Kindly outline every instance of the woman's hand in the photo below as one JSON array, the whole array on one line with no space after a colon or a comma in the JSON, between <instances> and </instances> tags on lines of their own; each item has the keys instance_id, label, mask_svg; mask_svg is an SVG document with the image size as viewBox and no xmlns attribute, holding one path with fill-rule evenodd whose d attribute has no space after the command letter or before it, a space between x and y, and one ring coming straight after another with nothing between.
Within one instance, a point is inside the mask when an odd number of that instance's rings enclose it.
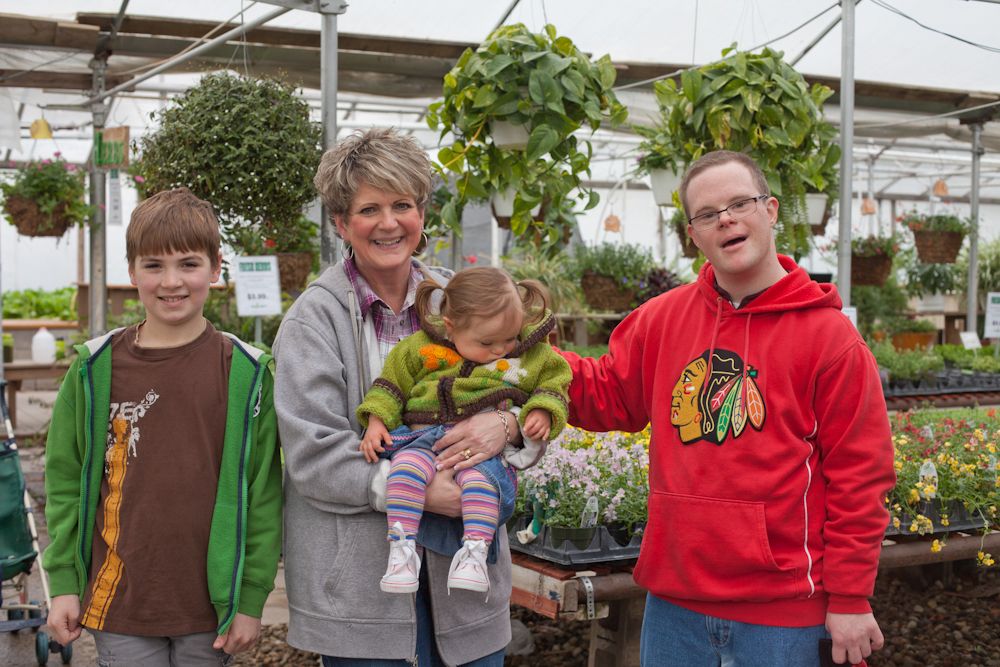
<instances>
[{"instance_id":1,"label":"woman's hand","mask_svg":"<svg viewBox=\"0 0 1000 667\"><path fill-rule=\"evenodd\" d=\"M511 438L519 440L520 434L515 416L509 412L502 413L506 419L507 429L496 411L476 415L457 424L432 446L438 455L438 470L453 468L457 471L472 467L501 453L507 441L508 431Z\"/></svg>"},{"instance_id":2,"label":"woman's hand","mask_svg":"<svg viewBox=\"0 0 1000 667\"><path fill-rule=\"evenodd\" d=\"M444 469L437 472L426 489L425 496L425 510L444 516L461 517L461 487L454 481L454 469Z\"/></svg>"}]
</instances>

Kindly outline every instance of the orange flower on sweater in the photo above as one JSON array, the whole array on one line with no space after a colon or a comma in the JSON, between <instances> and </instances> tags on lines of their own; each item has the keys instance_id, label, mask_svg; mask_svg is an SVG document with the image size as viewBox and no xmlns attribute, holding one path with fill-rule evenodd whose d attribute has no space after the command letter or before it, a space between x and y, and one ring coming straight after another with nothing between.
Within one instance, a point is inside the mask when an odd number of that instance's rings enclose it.
<instances>
[{"instance_id":1,"label":"orange flower on sweater","mask_svg":"<svg viewBox=\"0 0 1000 667\"><path fill-rule=\"evenodd\" d=\"M430 344L424 346L419 349L419 353L423 360L424 367L432 371L453 366L460 362L461 358L455 351L443 346L434 344Z\"/></svg>"}]
</instances>

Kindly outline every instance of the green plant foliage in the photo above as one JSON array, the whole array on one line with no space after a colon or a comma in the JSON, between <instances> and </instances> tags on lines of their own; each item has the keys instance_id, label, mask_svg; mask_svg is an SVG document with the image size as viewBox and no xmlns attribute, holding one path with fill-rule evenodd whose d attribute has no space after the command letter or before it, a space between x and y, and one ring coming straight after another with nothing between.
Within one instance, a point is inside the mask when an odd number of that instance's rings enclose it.
<instances>
[{"instance_id":1,"label":"green plant foliage","mask_svg":"<svg viewBox=\"0 0 1000 667\"><path fill-rule=\"evenodd\" d=\"M859 332L867 339L877 330L885 331L887 321L904 316L908 307L908 300L906 295L895 279L891 274L884 286L852 286L851 297L851 304L857 308Z\"/></svg>"},{"instance_id":2,"label":"green plant foliage","mask_svg":"<svg viewBox=\"0 0 1000 667\"><path fill-rule=\"evenodd\" d=\"M867 257L881 255L885 255L893 258L899 250L900 246L900 239L898 235L894 234L887 236L877 236L855 237L851 238L851 250L854 255Z\"/></svg>"},{"instance_id":3,"label":"green plant foliage","mask_svg":"<svg viewBox=\"0 0 1000 667\"><path fill-rule=\"evenodd\" d=\"M1000 291L1000 238L989 242L979 244L977 254L977 269L976 274L978 282L977 291L979 309L985 312L987 293ZM956 272L961 278L962 292L965 293L969 272L968 252L963 249L955 265Z\"/></svg>"},{"instance_id":4,"label":"green plant foliage","mask_svg":"<svg viewBox=\"0 0 1000 667\"><path fill-rule=\"evenodd\" d=\"M226 242L240 253L246 254L243 244L255 238L274 240L279 247L290 247L299 236L298 220L303 207L316 196L312 181L321 156L321 126L311 121L307 102L295 96L292 87L271 80L246 78L224 73L206 75L199 84L173 100L169 107L152 115L160 122L156 131L140 140L141 155L139 162L142 189L146 194L184 185L215 206Z\"/></svg>"},{"instance_id":5,"label":"green plant foliage","mask_svg":"<svg viewBox=\"0 0 1000 667\"><path fill-rule=\"evenodd\" d=\"M625 243L618 244L606 242L595 246L581 245L576 247L572 271L577 279L585 273L589 272L614 278L625 287L636 289L640 288L649 274L655 267L655 262L649 249L637 245Z\"/></svg>"},{"instance_id":6,"label":"green plant foliage","mask_svg":"<svg viewBox=\"0 0 1000 667\"><path fill-rule=\"evenodd\" d=\"M840 150L835 140L836 130L822 116L822 104L834 91L818 83L809 88L802 76L783 60L782 53L766 48L759 53L739 52L734 45L722 51L722 60L682 72L679 85L674 79L665 79L653 85L663 119L653 128L636 127L635 131L645 138L640 145L639 172L668 167L677 172L708 152L723 149L746 152L760 165L766 175L771 192L781 200L776 238L778 251L800 257L810 251L812 235L806 218L805 197L806 192L820 192L834 198L837 191Z\"/></svg>"},{"instance_id":7,"label":"green plant foliage","mask_svg":"<svg viewBox=\"0 0 1000 667\"><path fill-rule=\"evenodd\" d=\"M424 214L424 231L435 244L435 250L439 251L449 245L452 235L461 236L462 231L460 223L461 213L456 207L458 203L452 190L441 184L432 191Z\"/></svg>"},{"instance_id":8,"label":"green plant foliage","mask_svg":"<svg viewBox=\"0 0 1000 667\"><path fill-rule=\"evenodd\" d=\"M55 319L67 321L73 321L77 319L76 306L76 287L66 287L55 290L29 289L17 291L8 291L3 293L3 317L11 319Z\"/></svg>"},{"instance_id":9,"label":"green plant foliage","mask_svg":"<svg viewBox=\"0 0 1000 667\"><path fill-rule=\"evenodd\" d=\"M902 223L912 231L926 231L959 232L966 235L971 229L970 220L964 220L953 214L943 214L927 215L914 212L907 212L902 219Z\"/></svg>"},{"instance_id":10,"label":"green plant foliage","mask_svg":"<svg viewBox=\"0 0 1000 667\"><path fill-rule=\"evenodd\" d=\"M234 229L231 238L244 255L261 255L281 253L317 252L319 243L319 225L304 215L300 215L279 229L277 225L267 225L266 230L271 236L261 236L263 229L247 226Z\"/></svg>"},{"instance_id":11,"label":"green plant foliage","mask_svg":"<svg viewBox=\"0 0 1000 667\"><path fill-rule=\"evenodd\" d=\"M943 359L931 352L919 351L898 351L888 342L874 344L871 349L879 366L888 369L891 380L901 380L918 381L932 378L935 372L943 369L944 365Z\"/></svg>"},{"instance_id":12,"label":"green plant foliage","mask_svg":"<svg viewBox=\"0 0 1000 667\"><path fill-rule=\"evenodd\" d=\"M566 269L572 260L563 252L550 256L539 253L522 252L504 262L504 266L515 280L535 279L541 282L548 290L551 302L550 307L554 313L577 313L585 310L583 296L578 280Z\"/></svg>"},{"instance_id":13,"label":"green plant foliage","mask_svg":"<svg viewBox=\"0 0 1000 667\"><path fill-rule=\"evenodd\" d=\"M85 174L74 165L67 162L62 158L61 153L56 152L53 159L28 162L15 171L13 181L8 183L0 183L0 188L5 200L11 197L21 197L35 202L40 212L49 218L49 229L56 226L52 219L57 207L63 204L62 215L70 220L76 225L83 225L94 210L85 203Z\"/></svg>"},{"instance_id":14,"label":"green plant foliage","mask_svg":"<svg viewBox=\"0 0 1000 667\"><path fill-rule=\"evenodd\" d=\"M899 333L928 333L937 331L937 326L929 320L925 319L920 319L913 317L905 316L903 317L894 317L885 319L885 330L890 336Z\"/></svg>"},{"instance_id":15,"label":"green plant foliage","mask_svg":"<svg viewBox=\"0 0 1000 667\"><path fill-rule=\"evenodd\" d=\"M960 272L956 264L925 264L914 261L906 267L906 291L910 296L921 297L926 295L955 293L963 288L964 277Z\"/></svg>"},{"instance_id":16,"label":"green plant foliage","mask_svg":"<svg viewBox=\"0 0 1000 667\"><path fill-rule=\"evenodd\" d=\"M455 226L466 201L487 199L494 193L512 189L516 191L511 227L514 236L526 238L546 251L565 243L566 215L574 209L574 196L587 210L597 204L598 194L580 187L583 176L588 175L592 148L588 141L579 141L574 133L586 125L595 131L602 123L621 124L628 113L611 90L617 75L607 54L594 62L567 37L558 35L554 26L547 25L542 33L532 33L522 23L499 27L475 50L467 49L444 79L442 101L431 104L426 118L430 127L441 132L442 142L450 134L454 142L441 148L438 154L442 175L453 174L458 194L455 206L441 210L448 224ZM491 140L489 123L497 119L524 126L530 134L526 151L500 149ZM542 220L534 220L530 210L541 203L547 212Z\"/></svg>"},{"instance_id":17,"label":"green plant foliage","mask_svg":"<svg viewBox=\"0 0 1000 667\"><path fill-rule=\"evenodd\" d=\"M598 358L608 353L608 345L576 345L570 342L566 342L559 345L560 348L564 350L574 352L582 357L587 357Z\"/></svg>"}]
</instances>

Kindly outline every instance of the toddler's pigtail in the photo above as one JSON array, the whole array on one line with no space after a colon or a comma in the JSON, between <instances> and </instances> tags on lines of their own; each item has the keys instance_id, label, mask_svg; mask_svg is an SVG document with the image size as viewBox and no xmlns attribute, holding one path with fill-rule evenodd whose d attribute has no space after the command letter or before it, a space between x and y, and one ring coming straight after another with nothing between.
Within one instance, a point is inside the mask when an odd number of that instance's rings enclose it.
<instances>
[{"instance_id":1,"label":"toddler's pigtail","mask_svg":"<svg viewBox=\"0 0 1000 667\"><path fill-rule=\"evenodd\" d=\"M541 321L545 312L549 307L549 294L547 289L541 282L531 279L516 282L525 317L525 324L532 324Z\"/></svg>"},{"instance_id":2,"label":"toddler's pigtail","mask_svg":"<svg viewBox=\"0 0 1000 667\"><path fill-rule=\"evenodd\" d=\"M434 280L426 277L417 287L414 303L422 328L426 331L441 337L442 333L442 316L445 310L447 295L443 288ZM435 293L440 290L440 300L438 309L434 308Z\"/></svg>"}]
</instances>

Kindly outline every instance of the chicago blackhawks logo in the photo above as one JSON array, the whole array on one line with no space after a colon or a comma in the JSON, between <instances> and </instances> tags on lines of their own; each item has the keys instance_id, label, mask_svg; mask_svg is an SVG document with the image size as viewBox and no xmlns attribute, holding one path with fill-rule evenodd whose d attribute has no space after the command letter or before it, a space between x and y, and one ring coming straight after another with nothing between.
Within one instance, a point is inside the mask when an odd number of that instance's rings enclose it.
<instances>
[{"instance_id":1,"label":"chicago blackhawks logo","mask_svg":"<svg viewBox=\"0 0 1000 667\"><path fill-rule=\"evenodd\" d=\"M709 350L686 365L673 389L671 401L671 424L677 428L681 441L687 445L702 439L721 446L731 431L734 438L739 437L748 423L757 431L761 431L766 415L766 408L756 381L758 370L744 363L739 356L729 350L715 349L709 364Z\"/></svg>"}]
</instances>

